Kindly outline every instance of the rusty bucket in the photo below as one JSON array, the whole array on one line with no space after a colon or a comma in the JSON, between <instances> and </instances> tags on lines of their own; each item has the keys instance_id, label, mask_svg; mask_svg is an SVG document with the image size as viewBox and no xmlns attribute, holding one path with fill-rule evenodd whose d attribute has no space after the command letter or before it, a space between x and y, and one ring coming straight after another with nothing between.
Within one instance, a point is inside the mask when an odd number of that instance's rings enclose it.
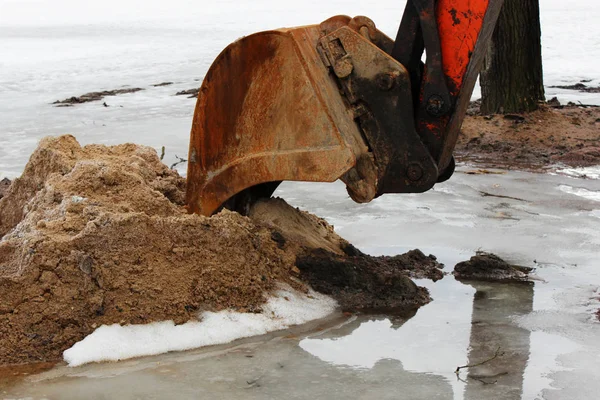
<instances>
[{"instance_id":1,"label":"rusty bucket","mask_svg":"<svg viewBox=\"0 0 600 400\"><path fill-rule=\"evenodd\" d=\"M319 39L329 32L352 23L350 17L338 16L317 25L261 32L242 38L228 46L216 59L205 77L199 93L192 125L189 154L187 201L190 211L210 216L229 201L254 188L259 188L268 197L282 180L331 182L341 178L359 187L362 179L366 181L363 197L357 196L357 200L369 201L376 195L369 182L374 179L367 171L374 169L367 146L336 82L318 51ZM358 161L363 167L360 176L353 170ZM357 31L358 40L366 40Z\"/></svg>"}]
</instances>

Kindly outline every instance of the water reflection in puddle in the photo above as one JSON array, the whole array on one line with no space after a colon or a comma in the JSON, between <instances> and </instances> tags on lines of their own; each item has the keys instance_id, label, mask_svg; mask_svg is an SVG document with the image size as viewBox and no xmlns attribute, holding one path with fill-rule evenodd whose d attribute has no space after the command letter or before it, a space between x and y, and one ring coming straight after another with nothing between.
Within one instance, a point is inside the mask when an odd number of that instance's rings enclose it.
<instances>
[{"instance_id":1,"label":"water reflection in puddle","mask_svg":"<svg viewBox=\"0 0 600 400\"><path fill-rule=\"evenodd\" d=\"M385 359L399 360L404 371L423 373L441 376L452 386L455 399L463 398L459 395L464 391L464 383L458 380L453 372L458 365L465 365L468 361L466 351L469 345L472 308L470 301L464 301L473 298L475 291L471 286L463 285L451 278L432 284L428 281L417 281L419 285L428 286L435 301L420 309L415 316L407 321L391 320L385 317L379 318L364 317L352 323L351 333L346 325L342 332L333 331L323 337L303 339L300 343L300 347L323 360L336 365L357 368L373 368L375 364Z\"/></svg>"},{"instance_id":2,"label":"water reflection in puddle","mask_svg":"<svg viewBox=\"0 0 600 400\"><path fill-rule=\"evenodd\" d=\"M363 317L343 327L318 337L306 338L300 342L300 347L324 361L343 368L372 369L385 360L397 360L396 367L404 371L438 376L450 385L453 399L534 399L545 389L551 388L550 374L564 369L556 362L559 356L576 350L578 346L573 342L561 336L542 332L532 332L517 325L514 320L533 311L534 286L530 283L519 283L513 284L485 282L471 282L461 283L448 277L435 284L427 284L435 300L419 310L415 316L407 321L394 320L387 317ZM458 377L454 372L458 366L473 365L473 367L461 370ZM420 281L422 285L428 282Z\"/></svg>"}]
</instances>

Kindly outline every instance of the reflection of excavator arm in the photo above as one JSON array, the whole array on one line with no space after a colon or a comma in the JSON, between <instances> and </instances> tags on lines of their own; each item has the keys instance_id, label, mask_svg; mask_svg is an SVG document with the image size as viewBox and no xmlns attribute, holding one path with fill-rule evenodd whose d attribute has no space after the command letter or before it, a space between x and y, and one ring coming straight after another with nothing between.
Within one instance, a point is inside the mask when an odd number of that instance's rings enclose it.
<instances>
[{"instance_id":1,"label":"reflection of excavator arm","mask_svg":"<svg viewBox=\"0 0 600 400\"><path fill-rule=\"evenodd\" d=\"M386 36L366 17L336 16L316 25L262 32L245 37L231 44L216 59L206 75L199 94L192 127L189 158L187 200L191 211L209 216L224 206L242 211L258 198L270 196L282 180L325 181L343 180L354 201L367 202L385 193L413 193L426 191L452 175L455 166L452 154L473 88L502 4L503 0L409 0L395 41ZM420 61L425 51L426 63Z\"/></svg>"}]
</instances>

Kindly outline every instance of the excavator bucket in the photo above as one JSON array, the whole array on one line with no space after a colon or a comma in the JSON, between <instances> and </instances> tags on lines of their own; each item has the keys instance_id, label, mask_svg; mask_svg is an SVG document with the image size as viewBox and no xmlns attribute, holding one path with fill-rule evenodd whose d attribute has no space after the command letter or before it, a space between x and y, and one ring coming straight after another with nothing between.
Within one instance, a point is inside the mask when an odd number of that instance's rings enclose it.
<instances>
[{"instance_id":1,"label":"excavator bucket","mask_svg":"<svg viewBox=\"0 0 600 400\"><path fill-rule=\"evenodd\" d=\"M244 190L257 191L257 195L270 195L280 181L287 180L333 182L353 168L361 154L367 154L368 149L339 92L317 50L318 42L323 33L319 25L262 32L245 37L228 46L217 58L209 70L200 89L191 132L188 174L188 204L192 211L209 216L235 196L242 202L244 195L254 195Z\"/></svg>"},{"instance_id":2,"label":"excavator bucket","mask_svg":"<svg viewBox=\"0 0 600 400\"><path fill-rule=\"evenodd\" d=\"M449 178L454 168L452 151L484 54L503 0L409 0L395 42L378 30L369 18L337 16L315 25L261 32L242 38L225 48L208 71L200 89L193 120L188 161L187 202L190 211L209 216L225 207L244 213L255 199L270 196L282 180L330 182L340 179L345 183L350 197L357 202L367 202L385 193L414 193L428 191L435 183ZM427 52L427 63L420 62L423 51Z\"/></svg>"}]
</instances>

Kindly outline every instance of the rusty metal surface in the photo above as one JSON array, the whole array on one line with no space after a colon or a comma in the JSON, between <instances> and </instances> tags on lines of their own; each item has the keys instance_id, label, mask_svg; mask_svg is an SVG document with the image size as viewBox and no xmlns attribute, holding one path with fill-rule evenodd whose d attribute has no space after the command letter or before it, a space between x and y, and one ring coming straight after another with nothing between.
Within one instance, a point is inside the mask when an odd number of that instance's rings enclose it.
<instances>
[{"instance_id":1,"label":"rusty metal surface","mask_svg":"<svg viewBox=\"0 0 600 400\"><path fill-rule=\"evenodd\" d=\"M359 133L345 107L316 50L316 44L320 34L318 26L307 26L302 28L263 32L243 38L227 47L217 58L206 75L198 97L192 127L189 156L187 202L191 211L210 216L226 201L243 190L262 183L285 180L334 181L355 166L356 154L366 150Z\"/></svg>"}]
</instances>

